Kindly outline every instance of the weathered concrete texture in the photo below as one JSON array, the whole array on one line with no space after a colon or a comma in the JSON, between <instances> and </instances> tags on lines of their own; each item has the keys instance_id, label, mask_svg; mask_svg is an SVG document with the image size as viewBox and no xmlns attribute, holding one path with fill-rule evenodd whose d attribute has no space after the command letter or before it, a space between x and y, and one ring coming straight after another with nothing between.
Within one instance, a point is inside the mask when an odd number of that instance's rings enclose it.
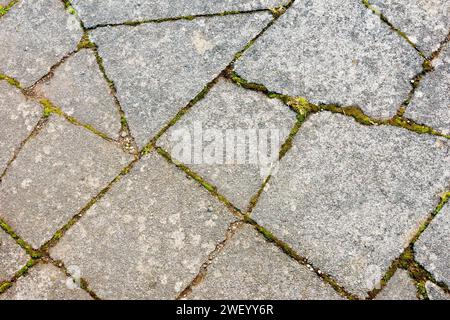
<instances>
[{"instance_id":1,"label":"weathered concrete texture","mask_svg":"<svg viewBox=\"0 0 450 320\"><path fill-rule=\"evenodd\" d=\"M420 83L411 102L406 111L405 116L412 119L417 122L426 124L446 134L450 135L450 52L450 47L447 47L445 51L441 53L440 57L432 63L436 69L426 76Z\"/></svg>"},{"instance_id":2,"label":"weathered concrete texture","mask_svg":"<svg viewBox=\"0 0 450 320\"><path fill-rule=\"evenodd\" d=\"M0 174L3 173L9 161L12 160L14 153L20 145L23 140L30 134L37 124L42 114L42 108L35 103L26 100L20 91L20 90L10 85L5 81L0 81L0 118L1 122L0 127Z\"/></svg>"},{"instance_id":3,"label":"weathered concrete texture","mask_svg":"<svg viewBox=\"0 0 450 320\"><path fill-rule=\"evenodd\" d=\"M67 264L79 266L82 275L99 297L109 299L172 299L192 281L210 252L214 249L216 244L224 239L227 228L234 216L205 190L179 170L157 154L153 152L145 158L102 199L95 204L78 223L65 236L51 252L52 256L62 260Z\"/></svg>"},{"instance_id":4,"label":"weathered concrete texture","mask_svg":"<svg viewBox=\"0 0 450 320\"><path fill-rule=\"evenodd\" d=\"M196 15L226 12L227 11L244 11L278 7L288 3L288 0L210 0L207 1L199 0L134 0L75 0L71 2L77 10L84 23L88 27L104 24L113 24L122 23L128 21L137 21Z\"/></svg>"},{"instance_id":5,"label":"weathered concrete texture","mask_svg":"<svg viewBox=\"0 0 450 320\"><path fill-rule=\"evenodd\" d=\"M301 299L341 299L338 293L333 290L331 286L322 281L314 272L290 258L273 244L268 242L249 225L245 225L227 244L225 248L209 267L206 276L200 284L194 287L189 299L218 299L222 300L243 299L290 299L294 300Z\"/></svg>"},{"instance_id":6,"label":"weathered concrete texture","mask_svg":"<svg viewBox=\"0 0 450 320\"><path fill-rule=\"evenodd\" d=\"M90 300L92 299L89 294L80 288L76 283L73 278L66 277L64 273L53 265L40 263L32 268L27 274L17 280L10 289L0 296L0 300Z\"/></svg>"},{"instance_id":7,"label":"weathered concrete texture","mask_svg":"<svg viewBox=\"0 0 450 320\"><path fill-rule=\"evenodd\" d=\"M27 263L28 257L24 250L13 240L14 239L0 228L0 282L8 280L21 268Z\"/></svg>"},{"instance_id":8,"label":"weathered concrete texture","mask_svg":"<svg viewBox=\"0 0 450 320\"><path fill-rule=\"evenodd\" d=\"M104 140L81 127L74 126L58 116L51 119L49 124L35 137L26 144L10 167L0 186L0 216L23 238L36 248L43 244L48 239L86 204L93 197L109 183L132 158L126 154L117 146Z\"/></svg>"},{"instance_id":9,"label":"weathered concrete texture","mask_svg":"<svg viewBox=\"0 0 450 320\"><path fill-rule=\"evenodd\" d=\"M278 160L279 152L282 144L286 139L296 120L296 114L278 100L268 98L262 94L243 89L225 80L221 79L201 102L197 104L194 108L163 136L158 143L170 153L173 158L186 164L197 173L217 187L219 192L228 198L233 204L242 209L246 209L252 196L257 192L265 179L272 164ZM253 134L255 141L250 140Z\"/></svg>"},{"instance_id":10,"label":"weathered concrete texture","mask_svg":"<svg viewBox=\"0 0 450 320\"><path fill-rule=\"evenodd\" d=\"M416 44L419 49L427 54L429 54L439 48L440 43L444 40L450 29L450 6L447 0L369 0L369 3L373 4L375 8L379 10L392 24L406 34L411 41Z\"/></svg>"},{"instance_id":11,"label":"weathered concrete texture","mask_svg":"<svg viewBox=\"0 0 450 320\"><path fill-rule=\"evenodd\" d=\"M308 257L314 265L336 277L339 283L362 297L368 291L374 288L388 268L392 260L400 255L418 229L422 220L436 207L439 201L438 194L447 188L450 177L450 165L449 144L432 136L416 134L400 128L385 126L364 126L342 115L324 112L312 116L304 123L294 142L294 147L282 160L278 173L270 182L268 189L262 195L253 214L256 221L290 244L302 255Z\"/></svg>"},{"instance_id":12,"label":"weathered concrete texture","mask_svg":"<svg viewBox=\"0 0 450 320\"><path fill-rule=\"evenodd\" d=\"M389 281L387 285L377 296L375 300L418 300L417 295L417 290L413 281L409 276L407 271L399 269Z\"/></svg>"},{"instance_id":13,"label":"weathered concrete texture","mask_svg":"<svg viewBox=\"0 0 450 320\"><path fill-rule=\"evenodd\" d=\"M450 205L447 204L431 223L415 244L416 260L424 266L428 271L432 273L436 280L444 282L450 286L450 252L448 247L450 238Z\"/></svg>"},{"instance_id":14,"label":"weathered concrete texture","mask_svg":"<svg viewBox=\"0 0 450 320\"><path fill-rule=\"evenodd\" d=\"M433 283L428 281L425 285L427 292L428 298L431 300L450 300L450 294L445 293L442 289Z\"/></svg>"},{"instance_id":15,"label":"weathered concrete texture","mask_svg":"<svg viewBox=\"0 0 450 320\"><path fill-rule=\"evenodd\" d=\"M71 57L58 68L50 81L43 84L37 88L44 96L48 98L56 105L69 115L73 116L82 122L93 126L97 129L113 138L117 138L119 132L121 127L119 111L106 81L101 73L95 57L92 51L88 50L83 50Z\"/></svg>"},{"instance_id":16,"label":"weathered concrete texture","mask_svg":"<svg viewBox=\"0 0 450 320\"><path fill-rule=\"evenodd\" d=\"M142 25L135 27L126 26L102 28L92 31L92 37L99 47L99 51L104 60L107 74L116 84L120 101L129 121L132 133L141 147L152 137L183 107L200 92L207 83L215 78L228 64L236 53L266 25L271 18L270 14L264 13L230 16Z\"/></svg>"},{"instance_id":17,"label":"weathered concrete texture","mask_svg":"<svg viewBox=\"0 0 450 320\"><path fill-rule=\"evenodd\" d=\"M60 0L23 0L16 4L11 11L0 20L0 41L1 45L0 50L0 72L19 80L23 86L30 86L39 79L50 71L50 67L58 62L67 54L75 49L82 35L82 31L76 17L65 12L64 5Z\"/></svg>"},{"instance_id":18,"label":"weathered concrete texture","mask_svg":"<svg viewBox=\"0 0 450 320\"><path fill-rule=\"evenodd\" d=\"M368 114L375 117L392 117L411 89L410 81L421 69L422 60L415 50L402 38L393 31L359 1L323 0L315 1L297 1L244 55L236 64L236 71L247 80L266 85L270 90L294 96L303 96L315 103L350 105L358 105Z\"/></svg>"}]
</instances>

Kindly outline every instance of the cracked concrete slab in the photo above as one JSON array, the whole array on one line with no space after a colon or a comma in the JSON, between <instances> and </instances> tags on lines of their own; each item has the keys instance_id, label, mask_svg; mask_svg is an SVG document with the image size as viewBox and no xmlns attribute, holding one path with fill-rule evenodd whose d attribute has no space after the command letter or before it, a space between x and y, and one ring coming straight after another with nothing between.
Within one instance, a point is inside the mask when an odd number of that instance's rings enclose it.
<instances>
[{"instance_id":1,"label":"cracked concrete slab","mask_svg":"<svg viewBox=\"0 0 450 320\"><path fill-rule=\"evenodd\" d=\"M114 186L107 196L97 202L50 253L54 257L79 268L80 272L100 298L107 299L174 299L193 279L215 246L224 239L228 226L234 219L232 214L217 200L213 198L195 182L159 155L153 152L141 161L130 173Z\"/></svg>"},{"instance_id":2,"label":"cracked concrete slab","mask_svg":"<svg viewBox=\"0 0 450 320\"><path fill-rule=\"evenodd\" d=\"M251 226L245 224L226 245L224 249L209 267L206 276L199 285L194 287L189 299L197 300L202 299L227 300L243 299L248 300L273 299L292 300L315 299L319 300L328 299L336 300L341 299L340 295L329 285L324 282L312 271L286 255L278 248L269 242Z\"/></svg>"},{"instance_id":3,"label":"cracked concrete slab","mask_svg":"<svg viewBox=\"0 0 450 320\"><path fill-rule=\"evenodd\" d=\"M229 63L235 54L265 26L272 17L266 13L258 13L250 15L242 15L196 19L192 21L179 21L156 24L146 24L135 27L126 26L101 28L92 31L92 39L99 47L100 54L104 60L107 75L113 80L117 88L117 95L127 116L131 131L140 147L144 146L155 134L199 93L207 83L213 80Z\"/></svg>"},{"instance_id":4,"label":"cracked concrete slab","mask_svg":"<svg viewBox=\"0 0 450 320\"><path fill-rule=\"evenodd\" d=\"M298 1L262 36L255 43L236 63L235 70L246 80L265 85L269 90L293 96L301 96L317 104L337 104L347 106L359 106L366 114L379 118L388 118L394 116L411 89L411 79L422 70L422 59L414 49L402 38L393 31L359 1L317 0L315 1Z\"/></svg>"},{"instance_id":5,"label":"cracked concrete slab","mask_svg":"<svg viewBox=\"0 0 450 320\"><path fill-rule=\"evenodd\" d=\"M170 18L185 16L211 14L232 11L246 11L278 7L287 4L288 0L212 0L207 1L201 0L136 0L74 0L72 2L86 26L91 27L104 24L114 24L123 23L129 21L140 21Z\"/></svg>"},{"instance_id":6,"label":"cracked concrete slab","mask_svg":"<svg viewBox=\"0 0 450 320\"><path fill-rule=\"evenodd\" d=\"M29 136L37 124L42 114L42 108L37 104L26 99L22 94L20 90L9 84L5 81L0 81L0 117L1 121L0 130L0 175L2 174L18 149L23 141Z\"/></svg>"},{"instance_id":7,"label":"cracked concrete slab","mask_svg":"<svg viewBox=\"0 0 450 320\"><path fill-rule=\"evenodd\" d=\"M450 253L448 249L448 244L450 237L450 205L447 204L435 218L416 242L414 247L417 261L423 265L427 270L433 274L437 281L441 281L450 286Z\"/></svg>"},{"instance_id":8,"label":"cracked concrete slab","mask_svg":"<svg viewBox=\"0 0 450 320\"><path fill-rule=\"evenodd\" d=\"M60 117L53 117L38 135L25 144L0 184L0 215L15 231L35 248L39 247L52 237L55 232L65 224L76 214L95 196L113 180L128 163L132 160L131 156L124 153L119 146L104 140L81 127L75 126Z\"/></svg>"},{"instance_id":9,"label":"cracked concrete slab","mask_svg":"<svg viewBox=\"0 0 450 320\"><path fill-rule=\"evenodd\" d=\"M121 119L118 107L116 105L110 89L106 81L101 73L94 54L91 50L83 50L68 58L54 73L54 76L47 82L41 84L35 89L47 98L54 104L59 107L67 114L76 118L83 123L91 125L101 132L102 132L113 138L117 138L121 127Z\"/></svg>"},{"instance_id":10,"label":"cracked concrete slab","mask_svg":"<svg viewBox=\"0 0 450 320\"><path fill-rule=\"evenodd\" d=\"M405 113L405 117L409 118L418 123L422 123L432 127L437 130L445 134L450 135L450 95L447 93L450 92L450 49L448 46L441 54L438 59L433 61L434 71L426 75L419 85L410 104L407 108Z\"/></svg>"},{"instance_id":11,"label":"cracked concrete slab","mask_svg":"<svg viewBox=\"0 0 450 320\"><path fill-rule=\"evenodd\" d=\"M421 223L439 202L438 194L447 189L450 173L449 143L432 136L415 134L400 128L385 126L364 126L342 115L324 112L311 116L302 126L293 143L293 149L282 159L278 173L271 180L267 189L262 195L252 215L257 222L291 245L302 255L308 257L312 264L335 277L347 289L362 297L377 285L393 260L399 256L417 231Z\"/></svg>"},{"instance_id":12,"label":"cracked concrete slab","mask_svg":"<svg viewBox=\"0 0 450 320\"><path fill-rule=\"evenodd\" d=\"M64 4L58 0L23 0L16 4L11 11L0 19L0 41L2 45L0 49L0 72L16 79L24 86L30 86L49 72L51 67L58 62L66 55L75 49L83 33L76 17L65 11Z\"/></svg>"},{"instance_id":13,"label":"cracked concrete slab","mask_svg":"<svg viewBox=\"0 0 450 320\"><path fill-rule=\"evenodd\" d=\"M178 121L157 143L168 151L174 159L187 165L198 174L217 187L219 192L239 208L246 209L253 195L255 195L269 173L270 169L278 159L279 152L296 120L296 114L277 99L269 99L262 94L243 89L225 80L221 79L201 102L197 104L188 114ZM257 146L250 142L252 138L258 141Z\"/></svg>"},{"instance_id":14,"label":"cracked concrete slab","mask_svg":"<svg viewBox=\"0 0 450 320\"><path fill-rule=\"evenodd\" d=\"M8 291L0 296L0 300L92 300L88 293L81 289L75 280L66 276L63 271L50 264L46 264L40 263L29 271L30 272L18 279Z\"/></svg>"},{"instance_id":15,"label":"cracked concrete slab","mask_svg":"<svg viewBox=\"0 0 450 320\"><path fill-rule=\"evenodd\" d=\"M0 283L10 280L18 270L20 270L27 262L29 258L25 252L15 241L12 237L1 229L0 230Z\"/></svg>"},{"instance_id":16,"label":"cracked concrete slab","mask_svg":"<svg viewBox=\"0 0 450 320\"><path fill-rule=\"evenodd\" d=\"M0 299L244 299L339 299L372 298L376 292L378 299L427 299L448 299L448 203L430 220L450 191L449 39L450 7L445 0L207 0L16 0L10 10L0 8ZM415 273L417 264L427 270L426 281ZM373 290L389 277L381 292ZM281 147L283 159L277 162Z\"/></svg>"},{"instance_id":17,"label":"cracked concrete slab","mask_svg":"<svg viewBox=\"0 0 450 320\"><path fill-rule=\"evenodd\" d=\"M376 300L418 300L417 295L417 290L413 281L409 276L407 271L399 269L389 281L385 288L377 295Z\"/></svg>"},{"instance_id":18,"label":"cracked concrete slab","mask_svg":"<svg viewBox=\"0 0 450 320\"><path fill-rule=\"evenodd\" d=\"M449 32L450 26L450 5L447 0L369 0L369 2L379 11L397 28L404 32L412 42L416 44L419 49L428 55L437 50L446 37Z\"/></svg>"}]
</instances>

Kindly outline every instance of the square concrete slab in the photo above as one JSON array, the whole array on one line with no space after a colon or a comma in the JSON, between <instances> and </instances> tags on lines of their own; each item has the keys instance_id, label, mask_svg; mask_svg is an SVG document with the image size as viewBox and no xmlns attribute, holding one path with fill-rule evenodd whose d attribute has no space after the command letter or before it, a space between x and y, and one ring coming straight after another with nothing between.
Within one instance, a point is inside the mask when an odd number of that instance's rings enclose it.
<instances>
[{"instance_id":1,"label":"square concrete slab","mask_svg":"<svg viewBox=\"0 0 450 320\"><path fill-rule=\"evenodd\" d=\"M441 43L446 37L450 28L450 6L447 0L368 0L376 8L396 27L406 34L412 42L416 44L420 50L429 55L434 51L438 49Z\"/></svg>"},{"instance_id":2,"label":"square concrete slab","mask_svg":"<svg viewBox=\"0 0 450 320\"><path fill-rule=\"evenodd\" d=\"M167 150L174 159L187 165L197 173L217 187L219 192L226 197L236 206L245 210L249 204L252 196L256 194L267 176L271 167L278 159L281 146L285 141L296 120L296 114L277 99L270 99L262 94L246 90L228 81L221 79L201 102L200 102L159 140L158 144Z\"/></svg>"},{"instance_id":3,"label":"square concrete slab","mask_svg":"<svg viewBox=\"0 0 450 320\"><path fill-rule=\"evenodd\" d=\"M99 47L99 54L103 57L107 75L114 81L118 91L117 95L127 116L131 131L141 148L192 99L230 63L236 53L265 27L272 18L270 14L264 12L247 15L239 15L159 23L143 24L135 27L127 26L100 28L92 31L92 39Z\"/></svg>"},{"instance_id":4,"label":"square concrete slab","mask_svg":"<svg viewBox=\"0 0 450 320\"><path fill-rule=\"evenodd\" d=\"M35 89L63 110L67 114L76 118L83 123L91 125L101 132L102 132L113 138L117 138L121 127L121 118L110 89L106 81L101 73L94 54L91 50L83 50L68 58L61 66L56 69L53 77L47 82L40 85Z\"/></svg>"},{"instance_id":5,"label":"square concrete slab","mask_svg":"<svg viewBox=\"0 0 450 320\"><path fill-rule=\"evenodd\" d=\"M26 139L35 127L43 113L41 106L28 100L21 94L20 90L4 81L0 81L0 118L1 122L0 129L0 174L2 174L6 168L7 164L11 161L20 144Z\"/></svg>"},{"instance_id":6,"label":"square concrete slab","mask_svg":"<svg viewBox=\"0 0 450 320\"><path fill-rule=\"evenodd\" d=\"M117 145L106 141L83 128L71 124L61 117L54 117L41 132L24 146L5 176L0 185L0 216L23 238L31 244L34 248L38 248L85 206L90 200L109 184L132 159L130 155L125 154Z\"/></svg>"},{"instance_id":7,"label":"square concrete slab","mask_svg":"<svg viewBox=\"0 0 450 320\"><path fill-rule=\"evenodd\" d=\"M29 272L17 280L4 294L0 295L0 300L92 300L89 294L77 286L73 279L66 276L63 271L50 264L46 264L40 263L32 268Z\"/></svg>"},{"instance_id":8,"label":"square concrete slab","mask_svg":"<svg viewBox=\"0 0 450 320\"><path fill-rule=\"evenodd\" d=\"M74 0L72 2L86 26L91 27L103 24L113 24L122 23L128 21L138 21L171 18L185 16L219 13L230 11L246 11L278 7L282 5L287 4L290 0L210 0L206 1L202 0L103 0Z\"/></svg>"},{"instance_id":9,"label":"square concrete slab","mask_svg":"<svg viewBox=\"0 0 450 320\"><path fill-rule=\"evenodd\" d=\"M405 113L405 117L409 118L418 123L422 123L432 127L437 130L445 134L450 135L450 94L450 47L447 47L433 63L435 70L425 76L425 78L420 82L419 86L416 90L413 98Z\"/></svg>"},{"instance_id":10,"label":"square concrete slab","mask_svg":"<svg viewBox=\"0 0 450 320\"><path fill-rule=\"evenodd\" d=\"M433 274L437 281L441 281L450 286L450 250L449 252L448 247L450 236L450 206L448 203L435 218L421 236L414 246L417 261L423 265L427 270Z\"/></svg>"},{"instance_id":11,"label":"square concrete slab","mask_svg":"<svg viewBox=\"0 0 450 320\"><path fill-rule=\"evenodd\" d=\"M413 281L409 276L407 271L399 269L389 281L385 288L377 295L376 300L418 300L417 295L417 290Z\"/></svg>"},{"instance_id":12,"label":"square concrete slab","mask_svg":"<svg viewBox=\"0 0 450 320\"><path fill-rule=\"evenodd\" d=\"M0 21L0 41L2 45L0 49L0 72L19 80L23 86L30 86L50 71L50 68L66 55L75 49L82 36L82 30L76 17L66 12L62 1L56 0L23 0L16 4Z\"/></svg>"},{"instance_id":13,"label":"square concrete slab","mask_svg":"<svg viewBox=\"0 0 450 320\"><path fill-rule=\"evenodd\" d=\"M373 117L386 118L393 116L412 88L410 81L422 68L422 59L418 54L404 39L394 32L374 14L363 5L361 1L316 0L314 1L297 1L236 63L236 71L247 80L265 85L269 90L294 96L302 96L314 103L336 104L348 106L358 106L365 112Z\"/></svg>"},{"instance_id":14,"label":"square concrete slab","mask_svg":"<svg viewBox=\"0 0 450 320\"><path fill-rule=\"evenodd\" d=\"M272 243L267 242L262 235L256 232L254 228L245 224L226 245L224 249L209 267L206 276L200 284L194 287L189 299L217 299L222 300L249 299L253 300L266 299L288 299L292 300L305 299L341 299L339 295L330 285L325 283L312 271L286 255Z\"/></svg>"},{"instance_id":15,"label":"square concrete slab","mask_svg":"<svg viewBox=\"0 0 450 320\"><path fill-rule=\"evenodd\" d=\"M416 134L403 129L387 126L364 126L342 115L323 112L311 116L302 126L294 141L293 148L281 161L279 171L269 183L269 187L262 195L255 209L252 217L260 224L288 243L303 256L307 256L312 264L335 277L346 289L363 297L369 291L375 288L393 260L399 256L418 230L422 221L435 209L439 202L438 194L447 189L450 179L450 147L447 141L437 141L437 137Z\"/></svg>"},{"instance_id":16,"label":"square concrete slab","mask_svg":"<svg viewBox=\"0 0 450 320\"><path fill-rule=\"evenodd\" d=\"M18 271L26 264L29 259L28 255L25 252L15 241L13 238L1 229L0 230L0 283L10 280L13 275Z\"/></svg>"},{"instance_id":17,"label":"square concrete slab","mask_svg":"<svg viewBox=\"0 0 450 320\"><path fill-rule=\"evenodd\" d=\"M159 155L153 152L141 161L132 171L110 190L109 194L95 204L50 253L54 257L79 268L82 277L86 279L99 297L105 299L174 299L195 277L211 251L224 239L228 226L234 219L232 214L203 188Z\"/></svg>"}]
</instances>

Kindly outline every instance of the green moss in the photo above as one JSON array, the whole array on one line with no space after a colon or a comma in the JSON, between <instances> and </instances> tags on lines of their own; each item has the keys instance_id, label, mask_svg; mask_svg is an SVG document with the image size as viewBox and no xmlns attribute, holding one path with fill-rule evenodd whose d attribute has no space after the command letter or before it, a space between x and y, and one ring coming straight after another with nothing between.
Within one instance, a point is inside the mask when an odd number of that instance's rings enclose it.
<instances>
[{"instance_id":1,"label":"green moss","mask_svg":"<svg viewBox=\"0 0 450 320\"><path fill-rule=\"evenodd\" d=\"M426 59L426 61L425 59L422 66L423 66L424 73L425 72L429 72L433 70L433 66L431 61Z\"/></svg>"},{"instance_id":2,"label":"green moss","mask_svg":"<svg viewBox=\"0 0 450 320\"><path fill-rule=\"evenodd\" d=\"M3 74L0 74L0 81L3 80L8 82L9 84L18 88L21 89L21 85L19 81L13 78Z\"/></svg>"},{"instance_id":3,"label":"green moss","mask_svg":"<svg viewBox=\"0 0 450 320\"><path fill-rule=\"evenodd\" d=\"M88 33L85 32L82 37L79 43L78 42L77 48L78 50L85 49L95 48L95 44L92 42L90 40Z\"/></svg>"},{"instance_id":4,"label":"green moss","mask_svg":"<svg viewBox=\"0 0 450 320\"><path fill-rule=\"evenodd\" d=\"M1 17L7 13L8 13L11 8L16 4L18 3L18 0L12 0L14 1L10 1L6 6L0 5L0 17Z\"/></svg>"},{"instance_id":5,"label":"green moss","mask_svg":"<svg viewBox=\"0 0 450 320\"><path fill-rule=\"evenodd\" d=\"M269 8L269 9L273 16L275 17L279 17L285 13L286 12L286 8L283 6L279 6L281 7Z\"/></svg>"},{"instance_id":6,"label":"green moss","mask_svg":"<svg viewBox=\"0 0 450 320\"><path fill-rule=\"evenodd\" d=\"M41 257L41 253L38 251L34 250L32 246L18 236L14 231L6 222L1 219L0 220L0 229L3 229L4 232L11 236L20 247L25 250L27 254L31 256L33 258L37 258Z\"/></svg>"},{"instance_id":7,"label":"green moss","mask_svg":"<svg viewBox=\"0 0 450 320\"><path fill-rule=\"evenodd\" d=\"M8 281L5 281L0 283L0 294L1 294L11 287L12 286L12 282Z\"/></svg>"}]
</instances>

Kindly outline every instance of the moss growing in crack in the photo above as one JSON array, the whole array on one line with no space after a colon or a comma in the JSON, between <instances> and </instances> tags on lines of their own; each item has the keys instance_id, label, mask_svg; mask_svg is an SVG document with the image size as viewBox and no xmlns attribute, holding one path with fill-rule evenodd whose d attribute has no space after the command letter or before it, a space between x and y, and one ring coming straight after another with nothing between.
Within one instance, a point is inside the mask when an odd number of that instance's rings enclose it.
<instances>
[{"instance_id":1,"label":"moss growing in crack","mask_svg":"<svg viewBox=\"0 0 450 320\"><path fill-rule=\"evenodd\" d=\"M21 85L19 81L13 78L3 74L0 74L0 81L2 81L3 80L8 82L9 84L18 88L21 89Z\"/></svg>"},{"instance_id":2,"label":"moss growing in crack","mask_svg":"<svg viewBox=\"0 0 450 320\"><path fill-rule=\"evenodd\" d=\"M240 86L250 90L257 91L265 93L269 93L269 90L263 85L249 82L238 75L236 72L232 71L228 76L233 82Z\"/></svg>"},{"instance_id":3,"label":"moss growing in crack","mask_svg":"<svg viewBox=\"0 0 450 320\"><path fill-rule=\"evenodd\" d=\"M1 17L9 12L9 11L14 5L18 3L18 0L12 0L14 1L10 1L6 6L0 5L0 17Z\"/></svg>"},{"instance_id":4,"label":"moss growing in crack","mask_svg":"<svg viewBox=\"0 0 450 320\"><path fill-rule=\"evenodd\" d=\"M276 18L281 16L282 15L286 12L286 7L282 6L279 7L271 8L269 8L269 9L273 16L276 17Z\"/></svg>"},{"instance_id":5,"label":"moss growing in crack","mask_svg":"<svg viewBox=\"0 0 450 320\"><path fill-rule=\"evenodd\" d=\"M77 46L77 50L86 49L88 49L95 48L95 44L92 42L90 40L88 33L85 32L82 37L80 41Z\"/></svg>"},{"instance_id":6,"label":"moss growing in crack","mask_svg":"<svg viewBox=\"0 0 450 320\"><path fill-rule=\"evenodd\" d=\"M121 116L120 122L121 122L122 127L126 127L128 126L128 122L125 116Z\"/></svg>"},{"instance_id":7,"label":"moss growing in crack","mask_svg":"<svg viewBox=\"0 0 450 320\"><path fill-rule=\"evenodd\" d=\"M34 250L32 246L18 236L14 231L7 223L0 219L0 229L3 229L4 232L11 236L20 247L25 250L26 253L31 256L31 257L36 259L41 257L41 253L38 251Z\"/></svg>"},{"instance_id":8,"label":"moss growing in crack","mask_svg":"<svg viewBox=\"0 0 450 320\"><path fill-rule=\"evenodd\" d=\"M433 70L434 68L431 61L426 59L425 59L422 65L423 67L423 71L425 72L429 72Z\"/></svg>"},{"instance_id":9,"label":"moss growing in crack","mask_svg":"<svg viewBox=\"0 0 450 320\"><path fill-rule=\"evenodd\" d=\"M4 292L12 286L12 282L8 281L5 281L0 283L0 294L4 293Z\"/></svg>"},{"instance_id":10,"label":"moss growing in crack","mask_svg":"<svg viewBox=\"0 0 450 320\"><path fill-rule=\"evenodd\" d=\"M81 126L104 139L108 141L114 141L109 136L102 132L98 130L90 124L86 124L81 122L77 119L64 113L61 109L53 104L50 100L46 99L42 99L38 102L43 106L44 110L44 116L48 118L51 114L55 114L64 118L71 123L77 126Z\"/></svg>"},{"instance_id":11,"label":"moss growing in crack","mask_svg":"<svg viewBox=\"0 0 450 320\"><path fill-rule=\"evenodd\" d=\"M279 159L281 160L292 147L294 139L300 129L301 126L305 120L307 116L308 115L303 115L299 113L297 116L297 120L292 129L289 135L281 147L279 153Z\"/></svg>"},{"instance_id":12,"label":"moss growing in crack","mask_svg":"<svg viewBox=\"0 0 450 320\"><path fill-rule=\"evenodd\" d=\"M418 53L422 58L426 58L426 56L422 51L418 49L417 45L412 41L409 38L405 33L393 25L386 16L385 16L375 7L371 4L369 0L362 0L363 5L367 7L370 10L376 15L396 33L407 41Z\"/></svg>"}]
</instances>

